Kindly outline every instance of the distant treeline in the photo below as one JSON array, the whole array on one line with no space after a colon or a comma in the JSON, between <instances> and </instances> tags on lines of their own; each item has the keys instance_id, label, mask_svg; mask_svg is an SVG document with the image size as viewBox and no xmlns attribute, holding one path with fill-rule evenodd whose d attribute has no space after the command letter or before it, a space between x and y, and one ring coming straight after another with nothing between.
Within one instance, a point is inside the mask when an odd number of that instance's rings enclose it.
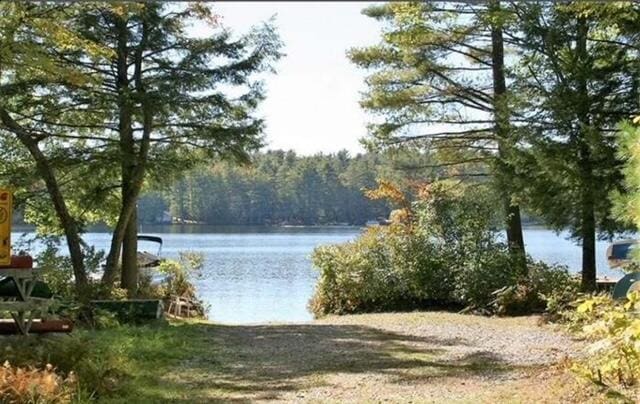
<instances>
[{"instance_id":1,"label":"distant treeline","mask_svg":"<svg viewBox=\"0 0 640 404\"><path fill-rule=\"evenodd\" d=\"M291 151L270 151L254 155L250 166L240 167L231 163L221 162L189 172L186 176L164 191L147 192L139 201L139 220L144 223L166 221L173 218L210 224L230 225L325 224L362 224L366 221L388 216L390 208L385 202L368 200L363 193L363 189L376 188L376 178L389 167L385 159L377 154L361 154L351 157L347 151L327 155L299 156Z\"/></svg>"}]
</instances>

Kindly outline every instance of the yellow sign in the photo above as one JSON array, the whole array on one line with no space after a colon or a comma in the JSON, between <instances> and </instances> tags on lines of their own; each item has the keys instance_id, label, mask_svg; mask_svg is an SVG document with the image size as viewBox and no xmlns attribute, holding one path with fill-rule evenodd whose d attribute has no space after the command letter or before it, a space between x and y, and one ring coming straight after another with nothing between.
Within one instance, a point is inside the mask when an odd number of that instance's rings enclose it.
<instances>
[{"instance_id":1,"label":"yellow sign","mask_svg":"<svg viewBox=\"0 0 640 404\"><path fill-rule=\"evenodd\" d=\"M12 213L12 194L10 190L6 189L0 189L0 265L11 265L11 235Z\"/></svg>"}]
</instances>

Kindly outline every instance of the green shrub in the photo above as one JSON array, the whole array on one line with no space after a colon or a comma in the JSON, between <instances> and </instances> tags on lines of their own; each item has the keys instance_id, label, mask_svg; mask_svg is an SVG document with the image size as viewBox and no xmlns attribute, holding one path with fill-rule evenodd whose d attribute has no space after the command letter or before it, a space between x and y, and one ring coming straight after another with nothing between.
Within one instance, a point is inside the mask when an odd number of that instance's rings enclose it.
<instances>
[{"instance_id":1,"label":"green shrub","mask_svg":"<svg viewBox=\"0 0 640 404\"><path fill-rule=\"evenodd\" d=\"M422 234L413 232L403 225L394 225L387 227L375 227L367 229L357 240L340 245L326 246L315 249L312 257L313 263L321 271L315 293L310 303L310 308L315 315L320 316L331 313L340 314L368 311L392 310L439 306L457 306L455 299L455 274L451 269L445 256L438 252L437 246Z\"/></svg>"},{"instance_id":2,"label":"green shrub","mask_svg":"<svg viewBox=\"0 0 640 404\"><path fill-rule=\"evenodd\" d=\"M341 314L376 308L376 302L387 302L389 296L394 296L400 294L398 278L390 268L389 246L380 239L384 237L384 232L374 229L370 229L357 240L346 244L320 247L315 250L312 258L314 263L320 270L320 276L315 294L310 303L310 309L317 315L332 313Z\"/></svg>"},{"instance_id":3,"label":"green shrub","mask_svg":"<svg viewBox=\"0 0 640 404\"><path fill-rule=\"evenodd\" d=\"M196 315L205 318L208 310L206 304L199 298L193 280L202 276L202 270L204 263L204 255L192 252L180 252L178 260L163 260L157 269L152 269L167 276L160 284L152 284L152 272L142 272L140 277L138 293L139 297L161 299L168 303L172 296L177 296L188 298L195 306Z\"/></svg>"},{"instance_id":4,"label":"green shrub","mask_svg":"<svg viewBox=\"0 0 640 404\"><path fill-rule=\"evenodd\" d=\"M503 315L516 315L545 312L551 320L556 319L559 314L568 308L570 303L575 299L579 291L579 282L569 274L568 269L562 266L551 266L541 262L534 262L529 259L527 274L516 280L515 284L509 285L497 290L493 293L495 297L491 304L493 312Z\"/></svg>"},{"instance_id":5,"label":"green shrub","mask_svg":"<svg viewBox=\"0 0 640 404\"><path fill-rule=\"evenodd\" d=\"M99 339L103 334L90 335L86 332L72 333L74 334L43 337L10 337L4 342L1 354L3 360L20 367L38 368L48 364L54 366L58 373L67 376L73 374L78 384L78 390L83 396L92 397L103 397L112 395L124 387L128 375L129 363L128 346L120 341L112 343L105 339Z\"/></svg>"},{"instance_id":6,"label":"green shrub","mask_svg":"<svg viewBox=\"0 0 640 404\"><path fill-rule=\"evenodd\" d=\"M74 301L78 299L77 292L75 288L73 271L70 259L67 255L61 254L60 250L61 246L59 238L55 237L38 236L34 241L38 241L43 244L44 248L34 257L36 264L41 271L42 279L52 291L56 298L68 301ZM85 267L89 275L98 273L101 267L101 263L104 257L104 252L95 250L95 248L91 247L84 250L85 258ZM96 283L90 285L89 289L85 292L88 298L99 297L110 297L111 291L104 291L100 284Z\"/></svg>"},{"instance_id":7,"label":"green shrub","mask_svg":"<svg viewBox=\"0 0 640 404\"><path fill-rule=\"evenodd\" d=\"M473 186L447 181L432 184L422 192L422 197L406 216L413 220L397 222L387 227L368 228L354 241L340 245L319 247L313 252L312 261L321 274L309 307L316 316L357 312L434 307L467 308L502 314L520 314L545 311L547 297L570 284L570 277L565 268L548 266L513 254L501 240L496 220L495 207L497 203L489 189L477 184Z\"/></svg>"},{"instance_id":8,"label":"green shrub","mask_svg":"<svg viewBox=\"0 0 640 404\"><path fill-rule=\"evenodd\" d=\"M487 246L486 250L474 254L463 261L454 259L455 264L457 264L455 298L469 308L478 309L484 309L489 306L494 298L493 293L500 288L516 284L520 269L516 269L513 257L504 246L497 245Z\"/></svg>"},{"instance_id":9,"label":"green shrub","mask_svg":"<svg viewBox=\"0 0 640 404\"><path fill-rule=\"evenodd\" d=\"M524 270L519 266L522 259L510 253L506 245L501 242L499 229L501 218L494 207L500 205L491 189L479 184L466 184L455 181L440 181L432 184L423 192L422 197L416 204L418 223L417 232L422 233L437 246L431 250L441 256L451 274L446 280L454 281L454 299L464 305L473 308L483 308L490 304L494 291L507 285L513 285Z\"/></svg>"},{"instance_id":10,"label":"green shrub","mask_svg":"<svg viewBox=\"0 0 640 404\"><path fill-rule=\"evenodd\" d=\"M640 379L640 292L631 292L625 301L614 301L610 295L599 295L586 297L580 300L576 310L569 319L571 327L575 330L590 343L583 358L576 361L572 369L582 376L600 385L629 387L637 385Z\"/></svg>"}]
</instances>

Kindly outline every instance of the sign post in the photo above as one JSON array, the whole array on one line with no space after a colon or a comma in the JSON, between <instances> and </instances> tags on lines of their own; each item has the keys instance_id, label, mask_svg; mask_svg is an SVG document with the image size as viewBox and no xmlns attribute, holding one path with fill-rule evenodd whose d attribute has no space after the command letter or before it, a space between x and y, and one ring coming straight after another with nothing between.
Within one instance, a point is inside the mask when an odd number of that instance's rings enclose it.
<instances>
[{"instance_id":1,"label":"sign post","mask_svg":"<svg viewBox=\"0 0 640 404\"><path fill-rule=\"evenodd\" d=\"M7 266L11 264L11 235L12 213L12 194L10 190L6 189L0 189L0 265L4 265Z\"/></svg>"}]
</instances>

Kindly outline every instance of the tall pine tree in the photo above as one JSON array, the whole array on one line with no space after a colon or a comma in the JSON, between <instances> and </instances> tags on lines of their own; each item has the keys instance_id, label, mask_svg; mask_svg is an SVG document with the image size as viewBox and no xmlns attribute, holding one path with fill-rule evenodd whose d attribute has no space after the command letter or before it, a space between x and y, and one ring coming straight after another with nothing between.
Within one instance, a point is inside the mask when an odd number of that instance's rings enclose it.
<instances>
[{"instance_id":1,"label":"tall pine tree","mask_svg":"<svg viewBox=\"0 0 640 404\"><path fill-rule=\"evenodd\" d=\"M523 133L519 155L514 161L523 193L528 205L550 225L559 230L569 227L572 237L582 245L582 287L586 290L596 290L596 234L610 235L621 227L612 212L613 203L610 194L621 189L621 164L617 157L615 136L617 123L638 109L638 53L629 40L630 36L618 28L630 21L635 21L636 31L640 25L638 6L631 3L577 2L558 4L540 2L519 3L516 9L521 25L520 35L512 39L522 43L521 65L517 82L518 90L523 96L522 112L527 123L518 129Z\"/></svg>"},{"instance_id":2,"label":"tall pine tree","mask_svg":"<svg viewBox=\"0 0 640 404\"><path fill-rule=\"evenodd\" d=\"M524 257L524 245L519 207L513 193L511 167L508 163L507 155L515 142L510 127L513 120L505 65L503 31L511 15L497 0L479 4L469 4L445 2L392 2L366 9L364 13L385 23L381 44L352 50L348 56L359 66L374 71L367 79L368 89L361 104L366 109L383 117L371 125L373 147L390 147L408 144L418 144L432 151L439 160L442 167L454 167L446 175L478 176L485 173L484 167L488 166L504 203L505 228L510 249ZM457 167L467 167L461 175Z\"/></svg>"}]
</instances>

